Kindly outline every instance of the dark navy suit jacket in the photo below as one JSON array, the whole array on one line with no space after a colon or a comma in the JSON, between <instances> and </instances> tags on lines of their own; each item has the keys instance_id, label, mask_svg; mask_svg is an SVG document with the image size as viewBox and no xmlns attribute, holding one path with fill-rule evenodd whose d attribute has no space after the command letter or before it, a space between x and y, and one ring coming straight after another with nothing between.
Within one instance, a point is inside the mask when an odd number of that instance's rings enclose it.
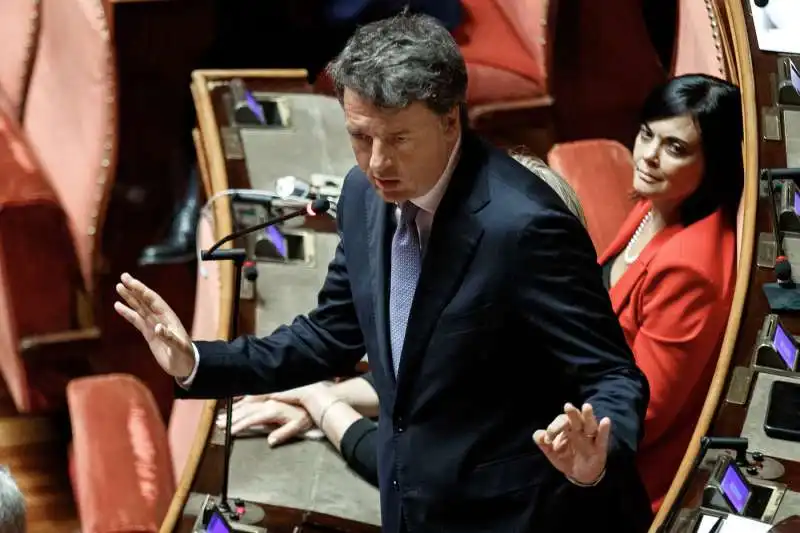
<instances>
[{"instance_id":1,"label":"dark navy suit jacket","mask_svg":"<svg viewBox=\"0 0 800 533\"><path fill-rule=\"evenodd\" d=\"M633 462L648 400L648 383L637 368L604 288L592 243L584 229L549 186L507 155L467 133L463 136L461 158L434 218L409 320L398 378L393 373L388 340L388 272L394 208L378 197L362 172L354 168L347 176L337 213L341 239L320 294L317 308L267 337L246 336L233 342L197 342L201 362L189 392L178 389L179 396L206 397L267 393L349 373L365 352L370 354L370 365L380 403L378 466L384 531L471 533L595 531L600 523L616 531L645 532L649 524L651 509ZM567 403L592 402L598 417L610 416L613 426L607 475L597 487L583 488L572 485L547 460L531 440L532 432L548 425Z\"/></svg>"}]
</instances>

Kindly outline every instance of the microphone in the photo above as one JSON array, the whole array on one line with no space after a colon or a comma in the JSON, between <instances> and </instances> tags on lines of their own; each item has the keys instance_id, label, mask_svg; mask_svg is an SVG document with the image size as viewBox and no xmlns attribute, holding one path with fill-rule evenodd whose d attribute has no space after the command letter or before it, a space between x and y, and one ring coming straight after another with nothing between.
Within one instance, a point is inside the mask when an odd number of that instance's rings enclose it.
<instances>
[{"instance_id":1,"label":"microphone","mask_svg":"<svg viewBox=\"0 0 800 533\"><path fill-rule=\"evenodd\" d=\"M232 259L232 257L224 251L220 251L219 248L226 243L251 233L286 221L301 216L315 216L326 212L330 209L331 205L329 200L325 198L318 198L301 209L295 210L283 215L229 234L218 241L207 250L204 250L201 254L202 260Z\"/></svg>"},{"instance_id":2,"label":"microphone","mask_svg":"<svg viewBox=\"0 0 800 533\"><path fill-rule=\"evenodd\" d=\"M314 216L327 212L331 206L330 202L325 198L318 198L304 207L258 224L241 229L226 236L214 243L209 249L202 251L201 256L202 261L209 261L230 260L234 262L235 276L232 309L230 318L229 333L230 341L238 337L238 325L242 278L243 270L247 270L244 275L254 279L257 274L253 265L248 265L246 261L246 252L243 248L219 250L224 244L240 237L300 216ZM232 418L233 402L231 397L226 397L225 401L226 411L226 419L224 440L223 475L221 494L219 504L217 508L222 514L234 521L242 521L246 510L239 506L231 506L228 500L228 493L230 466L230 459L232 447Z\"/></svg>"},{"instance_id":3,"label":"microphone","mask_svg":"<svg viewBox=\"0 0 800 533\"><path fill-rule=\"evenodd\" d=\"M754 3L757 7L762 8L766 7L768 5L769 1L770 0L754 0Z\"/></svg>"},{"instance_id":4,"label":"microphone","mask_svg":"<svg viewBox=\"0 0 800 533\"><path fill-rule=\"evenodd\" d=\"M781 255L776 258L775 267L774 266L778 285L784 288L794 288L795 284L792 278L792 271L790 262L786 256Z\"/></svg>"},{"instance_id":5,"label":"microphone","mask_svg":"<svg viewBox=\"0 0 800 533\"><path fill-rule=\"evenodd\" d=\"M770 212L772 217L773 237L775 242L776 250L775 271L779 286L787 289L795 287L792 279L792 270L790 262L784 253L782 239L780 233L778 216L774 196L773 176L780 170L786 172L797 171L794 169L766 169L761 172L766 176L768 192L768 197Z\"/></svg>"}]
</instances>

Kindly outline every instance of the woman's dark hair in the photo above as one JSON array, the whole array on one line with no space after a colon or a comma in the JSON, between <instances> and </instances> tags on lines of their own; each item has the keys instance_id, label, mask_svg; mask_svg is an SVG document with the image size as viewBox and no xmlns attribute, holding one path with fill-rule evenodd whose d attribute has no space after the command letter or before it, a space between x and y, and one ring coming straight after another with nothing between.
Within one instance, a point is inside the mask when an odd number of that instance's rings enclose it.
<instances>
[{"instance_id":1,"label":"woman's dark hair","mask_svg":"<svg viewBox=\"0 0 800 533\"><path fill-rule=\"evenodd\" d=\"M644 104L640 118L642 124L689 114L694 120L700 132L704 159L704 174L697 190L684 201L680 208L682 224L688 225L705 217L720 208L728 220L735 223L744 181L744 173L741 144L743 136L741 100L739 89L727 81L707 75L689 74L673 78L651 92Z\"/></svg>"}]
</instances>

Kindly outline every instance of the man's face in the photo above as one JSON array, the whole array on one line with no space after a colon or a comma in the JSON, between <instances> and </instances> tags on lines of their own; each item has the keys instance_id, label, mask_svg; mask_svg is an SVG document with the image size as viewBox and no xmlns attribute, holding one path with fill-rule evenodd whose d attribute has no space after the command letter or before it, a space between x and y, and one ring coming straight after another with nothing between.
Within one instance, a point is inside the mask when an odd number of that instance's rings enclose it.
<instances>
[{"instance_id":1,"label":"man's face","mask_svg":"<svg viewBox=\"0 0 800 533\"><path fill-rule=\"evenodd\" d=\"M438 115L418 101L403 109L386 109L378 107L349 89L344 90L343 103L346 125L358 166L366 175L380 196L387 202L401 202L422 196L432 189L445 170L452 150L460 134L458 107L443 115Z\"/></svg>"}]
</instances>

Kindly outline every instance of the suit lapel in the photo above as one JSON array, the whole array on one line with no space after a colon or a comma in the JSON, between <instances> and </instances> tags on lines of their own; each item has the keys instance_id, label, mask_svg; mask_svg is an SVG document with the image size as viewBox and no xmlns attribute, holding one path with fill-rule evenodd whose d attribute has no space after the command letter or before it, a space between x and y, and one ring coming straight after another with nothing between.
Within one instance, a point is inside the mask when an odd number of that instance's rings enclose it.
<instances>
[{"instance_id":1,"label":"suit lapel","mask_svg":"<svg viewBox=\"0 0 800 533\"><path fill-rule=\"evenodd\" d=\"M672 225L662 229L656 234L641 252L639 256L627 269L622 275L614 286L610 289L609 294L613 309L616 315L619 316L622 308L630 298L633 289L637 283L647 271L648 265L660 248L666 242L683 228L679 225Z\"/></svg>"},{"instance_id":2,"label":"suit lapel","mask_svg":"<svg viewBox=\"0 0 800 533\"><path fill-rule=\"evenodd\" d=\"M489 201L488 185L484 165L486 150L479 140L466 134L462 144L462 155L446 192L435 214L409 319L398 376L398 392L396 402L402 401L403 386L416 376L416 369L425 351L438 319L461 285L483 233L483 228L476 215Z\"/></svg>"},{"instance_id":3,"label":"suit lapel","mask_svg":"<svg viewBox=\"0 0 800 533\"><path fill-rule=\"evenodd\" d=\"M389 284L388 280L389 268L388 264L390 251L387 242L389 228L388 219L391 213L391 206L384 201L376 194L366 194L365 198L368 228L370 228L369 237L369 251L368 255L371 268L371 279L373 295L373 305L378 348L380 353L377 355L393 381L395 379L389 346L388 313Z\"/></svg>"}]
</instances>

